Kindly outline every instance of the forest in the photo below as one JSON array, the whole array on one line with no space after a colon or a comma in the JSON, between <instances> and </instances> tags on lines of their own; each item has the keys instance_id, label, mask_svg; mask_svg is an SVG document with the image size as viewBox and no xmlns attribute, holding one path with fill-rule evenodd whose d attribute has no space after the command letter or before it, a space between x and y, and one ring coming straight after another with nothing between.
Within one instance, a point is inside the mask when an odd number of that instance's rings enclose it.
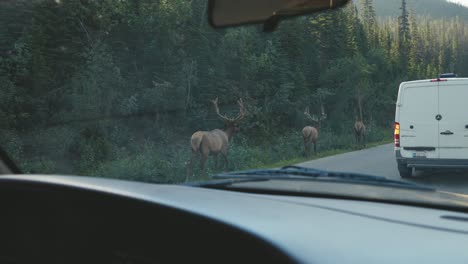
<instances>
[{"instance_id":1,"label":"forest","mask_svg":"<svg viewBox=\"0 0 468 264\"><path fill-rule=\"evenodd\" d=\"M410 10L414 10L419 16L430 16L433 18L449 18L458 16L462 19L468 19L468 9L461 5L455 2L458 0L454 0L454 2L449 2L445 0L407 0L407 6ZM397 17L401 15L401 10L399 9L401 6L401 0L374 0L376 13L378 17ZM359 5L361 1L355 1L356 4Z\"/></svg>"},{"instance_id":2,"label":"forest","mask_svg":"<svg viewBox=\"0 0 468 264\"><path fill-rule=\"evenodd\" d=\"M9 0L0 2L0 145L24 172L97 176L162 183L177 183L185 180L187 162L190 157L190 137L195 131L223 128L223 122L218 118L210 101L218 97L220 113L235 117L238 112L237 100L243 98L247 113L229 147L229 170L267 167L277 163L303 159L304 154L301 130L311 122L304 117L304 108L309 107L312 113L319 114L322 106L327 117L321 124L318 146L319 153L356 148L352 127L359 115L358 98L362 99L363 120L366 125L368 142L391 141L396 98L399 84L403 81L438 77L439 73L452 72L468 77L468 22L458 17L432 17L426 14L420 15L403 0L398 0L397 17L377 17L374 0L362 0L337 11L325 12L283 21L274 33L263 33L260 25L217 30L208 26L207 0ZM214 172L211 159L207 170Z\"/></svg>"}]
</instances>

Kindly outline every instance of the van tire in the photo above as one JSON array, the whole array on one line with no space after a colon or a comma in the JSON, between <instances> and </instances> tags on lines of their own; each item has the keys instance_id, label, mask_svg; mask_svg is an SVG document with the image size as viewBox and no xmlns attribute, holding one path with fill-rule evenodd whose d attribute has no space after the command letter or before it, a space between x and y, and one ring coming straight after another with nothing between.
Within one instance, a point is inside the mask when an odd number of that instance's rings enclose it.
<instances>
[{"instance_id":1,"label":"van tire","mask_svg":"<svg viewBox=\"0 0 468 264\"><path fill-rule=\"evenodd\" d=\"M410 178L412 175L412 168L407 167L405 164L398 164L398 170L401 178Z\"/></svg>"}]
</instances>

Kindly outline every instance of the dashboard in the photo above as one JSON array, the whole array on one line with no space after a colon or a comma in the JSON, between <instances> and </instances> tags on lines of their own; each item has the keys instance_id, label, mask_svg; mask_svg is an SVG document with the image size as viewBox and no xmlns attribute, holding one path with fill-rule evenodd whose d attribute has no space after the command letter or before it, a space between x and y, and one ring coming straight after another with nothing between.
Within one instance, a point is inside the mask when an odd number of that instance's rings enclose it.
<instances>
[{"instance_id":1,"label":"dashboard","mask_svg":"<svg viewBox=\"0 0 468 264\"><path fill-rule=\"evenodd\" d=\"M0 176L0 263L184 263L188 262L221 263L468 263L468 215L463 213L399 205L334 199L244 193L175 185L161 185L88 177L25 175Z\"/></svg>"}]
</instances>

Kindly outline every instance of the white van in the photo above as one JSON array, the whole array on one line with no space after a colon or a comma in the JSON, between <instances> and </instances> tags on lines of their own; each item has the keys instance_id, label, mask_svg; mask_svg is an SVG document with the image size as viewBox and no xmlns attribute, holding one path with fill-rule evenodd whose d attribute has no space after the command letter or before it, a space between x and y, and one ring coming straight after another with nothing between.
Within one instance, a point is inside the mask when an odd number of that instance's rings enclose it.
<instances>
[{"instance_id":1,"label":"white van","mask_svg":"<svg viewBox=\"0 0 468 264\"><path fill-rule=\"evenodd\" d=\"M468 168L468 78L458 78L453 74L442 74L438 79L403 82L400 86L396 106L395 129L394 137L395 143L395 151L400 177L411 177L413 169L440 168Z\"/></svg>"}]
</instances>

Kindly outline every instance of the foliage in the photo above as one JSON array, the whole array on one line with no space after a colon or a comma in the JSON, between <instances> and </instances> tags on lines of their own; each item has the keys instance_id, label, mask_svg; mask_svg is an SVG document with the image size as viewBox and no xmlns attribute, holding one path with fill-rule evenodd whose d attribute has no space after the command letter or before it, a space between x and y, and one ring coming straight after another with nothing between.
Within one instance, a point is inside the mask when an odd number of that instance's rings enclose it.
<instances>
[{"instance_id":1,"label":"foliage","mask_svg":"<svg viewBox=\"0 0 468 264\"><path fill-rule=\"evenodd\" d=\"M398 85L402 81L433 77L442 72L456 72L460 75L468 75L468 23L462 19L420 16L411 9L412 1L403 0L394 8L398 15L387 19L378 19L380 1L364 0L335 12L329 12L283 21L276 33L260 33L260 25L214 31L207 23L207 1L166 0L96 1L74 0L0 1L0 145L28 172L91 175L155 182L179 182L185 179L185 164L190 156L189 138L194 131L222 128L209 100L219 97L221 111L233 116L237 111L236 99L244 98L249 114L231 143L229 153L229 170L267 166L272 163L299 158L303 153L300 131L308 123L303 114L304 107L310 107L311 112L320 113L322 104L328 117L321 125L319 151L353 148L352 126L358 114L357 96L363 96L363 120L369 128L369 141L380 141L390 137ZM208 166L213 173L213 163L210 159Z\"/></svg>"}]
</instances>

